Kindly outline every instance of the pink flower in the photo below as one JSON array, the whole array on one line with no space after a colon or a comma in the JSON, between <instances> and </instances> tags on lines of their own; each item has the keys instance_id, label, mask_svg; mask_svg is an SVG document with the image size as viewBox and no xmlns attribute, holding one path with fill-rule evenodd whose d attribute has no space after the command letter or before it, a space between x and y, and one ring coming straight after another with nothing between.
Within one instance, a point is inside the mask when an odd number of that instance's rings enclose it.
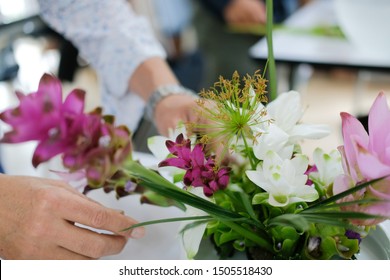
<instances>
[{"instance_id":1,"label":"pink flower","mask_svg":"<svg viewBox=\"0 0 390 280\"><path fill-rule=\"evenodd\" d=\"M91 187L99 186L105 183L120 167L131 151L131 142L130 133L127 128L113 126L114 118L107 116L103 116L100 108L88 114L84 113L85 101L85 92L77 89L70 92L66 99L62 103L62 91L60 81L52 76L46 74L41 78L37 92L26 95L17 92L20 103L17 108L7 110L0 114L0 119L7 123L12 127L11 131L7 132L1 142L6 143L17 143L32 140L37 140L38 144L33 156L33 163L35 167L58 154L62 154L64 166L68 168L70 172L78 172L82 171Z\"/></svg>"},{"instance_id":2,"label":"pink flower","mask_svg":"<svg viewBox=\"0 0 390 280\"><path fill-rule=\"evenodd\" d=\"M384 93L381 92L376 99L369 113L369 132L368 134L361 123L354 117L347 113L341 113L342 121L342 130L344 142L344 147L339 147L343 160L343 168L346 175L342 175L335 180L334 187L334 193L339 193L348 189L362 182L390 175L390 113ZM386 178L344 199L348 201L366 198L371 198L385 200L385 202L373 203L346 207L346 210L364 212L369 214L380 215L386 217L390 217L390 178ZM384 220L382 219L365 220L353 221L354 223L364 225L374 225Z\"/></svg>"},{"instance_id":3,"label":"pink flower","mask_svg":"<svg viewBox=\"0 0 390 280\"><path fill-rule=\"evenodd\" d=\"M12 130L6 133L1 141L4 143L18 143L33 140L38 140L38 145L33 157L33 164L35 167L41 163L63 152L74 144L75 139L68 133L73 129L72 125L75 120L83 116L85 92L81 90L74 90L69 94L64 103L62 103L62 90L60 81L52 76L44 74L39 83L38 91L26 95L16 92L20 102L19 106L13 109L9 109L0 114L0 119L11 126Z\"/></svg>"},{"instance_id":4,"label":"pink flower","mask_svg":"<svg viewBox=\"0 0 390 280\"><path fill-rule=\"evenodd\" d=\"M186 170L183 180L185 186L202 187L205 195L210 196L215 192L221 189L225 189L229 182L229 173L230 169L226 167L222 168L218 168L215 163L215 157L206 157L201 144L197 144L191 151L191 143L189 139L184 139L183 133L177 137L175 142L167 140L166 145L171 154L175 156L160 162L159 167L168 166L174 166Z\"/></svg>"}]
</instances>

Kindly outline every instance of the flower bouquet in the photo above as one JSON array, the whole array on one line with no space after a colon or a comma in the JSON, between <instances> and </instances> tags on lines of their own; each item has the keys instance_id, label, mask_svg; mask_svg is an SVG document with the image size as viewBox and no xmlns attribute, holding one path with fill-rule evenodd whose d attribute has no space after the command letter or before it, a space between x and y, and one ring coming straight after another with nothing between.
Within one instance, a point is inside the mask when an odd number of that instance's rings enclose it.
<instances>
[{"instance_id":1,"label":"flower bouquet","mask_svg":"<svg viewBox=\"0 0 390 280\"><path fill-rule=\"evenodd\" d=\"M300 94L294 91L281 94L267 105L266 79L257 72L252 76L241 77L235 72L231 80L222 78L209 90L201 92L197 110L205 122L184 124L171 133L170 139L158 135L148 140L150 149L160 161L158 166L144 166L132 157L131 132L125 127L115 125L114 117L103 115L101 108L88 113L84 112L85 91L75 89L62 101L61 83L54 77L46 74L42 77L37 91L26 95L16 92L20 102L16 108L7 109L0 114L0 119L11 127L2 138L1 143L17 143L33 140L38 142L32 161L34 167L60 154L66 171L56 172L65 179L71 181L85 193L102 187L106 192L115 191L118 198L132 194L138 194L142 203L149 203L165 207L177 207L185 211L186 216L146 222L134 226L182 221L181 235L188 259L195 258L201 241L206 238L210 239L221 258L227 258L238 252L245 252L250 259L354 259L360 248L360 243L376 225L390 217L390 160L388 148L390 113L383 93L379 94L369 113L369 135L358 120L347 113L341 113L344 145L328 153L319 148L314 151L312 160L301 152L300 141L305 138L321 138L329 133L327 126L300 124L302 113Z\"/></svg>"}]
</instances>

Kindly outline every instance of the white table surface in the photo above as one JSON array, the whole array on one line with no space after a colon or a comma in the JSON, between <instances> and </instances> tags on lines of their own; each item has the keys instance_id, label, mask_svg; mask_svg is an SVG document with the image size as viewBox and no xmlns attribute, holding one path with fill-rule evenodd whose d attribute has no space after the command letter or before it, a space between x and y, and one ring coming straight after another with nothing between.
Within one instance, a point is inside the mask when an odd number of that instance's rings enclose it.
<instances>
[{"instance_id":1,"label":"white table surface","mask_svg":"<svg viewBox=\"0 0 390 280\"><path fill-rule=\"evenodd\" d=\"M306 33L298 33L283 29L273 31L273 44L274 54L276 61L296 63L304 63L325 65L332 66L341 66L362 68L375 69L386 69L390 70L390 52L386 55L370 52L363 51L355 46L346 39L334 37L314 35ZM285 25L294 28L299 28L303 29L318 26L333 26L337 25L337 21L332 0L317 0L308 4L300 9L285 21ZM252 58L264 60L268 58L268 53L266 39L263 38L250 48L249 53Z\"/></svg>"},{"instance_id":2,"label":"white table surface","mask_svg":"<svg viewBox=\"0 0 390 280\"><path fill-rule=\"evenodd\" d=\"M151 225L145 227L146 231L146 235L140 239L130 239L124 249L120 254L106 257L104 259L117 259L158 260L164 260L186 259L186 257L179 234L180 222L170 223ZM175 207L161 207L150 205L140 203L138 195L124 197L116 200L114 193L106 194L100 189L89 192L88 196L102 203L108 207L124 210L126 214L141 222L152 220L178 217L183 216L184 212ZM139 158L142 163L147 165L155 162L155 159L150 155L136 152L135 157Z\"/></svg>"}]
</instances>

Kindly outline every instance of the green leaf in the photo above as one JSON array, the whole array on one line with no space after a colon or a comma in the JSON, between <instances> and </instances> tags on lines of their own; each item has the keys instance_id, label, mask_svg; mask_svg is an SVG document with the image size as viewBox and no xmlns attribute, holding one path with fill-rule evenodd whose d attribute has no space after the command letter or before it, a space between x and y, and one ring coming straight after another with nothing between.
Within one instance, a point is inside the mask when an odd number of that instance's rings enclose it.
<instances>
[{"instance_id":1,"label":"green leaf","mask_svg":"<svg viewBox=\"0 0 390 280\"><path fill-rule=\"evenodd\" d=\"M384 217L376 215L361 212L347 211L328 211L322 212L318 211L314 213L302 213L301 211L300 215L306 217L329 217L333 219L365 219L382 218L386 218Z\"/></svg>"},{"instance_id":2,"label":"green leaf","mask_svg":"<svg viewBox=\"0 0 390 280\"><path fill-rule=\"evenodd\" d=\"M272 101L276 99L278 95L277 86L277 81L276 64L274 56L273 43L273 31L272 33L273 27L273 0L266 0L266 36L268 55L268 59L267 63L269 75L269 100Z\"/></svg>"},{"instance_id":3,"label":"green leaf","mask_svg":"<svg viewBox=\"0 0 390 280\"><path fill-rule=\"evenodd\" d=\"M343 198L356 192L369 186L370 185L382 180L389 176L385 176L383 177L365 182L347 190L336 195L330 197L326 199L312 205L306 209L301 212L307 211L310 209L312 209L335 202Z\"/></svg>"},{"instance_id":4,"label":"green leaf","mask_svg":"<svg viewBox=\"0 0 390 280\"><path fill-rule=\"evenodd\" d=\"M177 173L173 175L173 182L175 183L182 182L185 174L184 172L179 172L181 173Z\"/></svg>"},{"instance_id":5,"label":"green leaf","mask_svg":"<svg viewBox=\"0 0 390 280\"><path fill-rule=\"evenodd\" d=\"M227 243L227 242L235 240L240 238L242 236L236 232L232 230L228 231L230 232L223 232L220 237L219 240L220 244Z\"/></svg>"},{"instance_id":6,"label":"green leaf","mask_svg":"<svg viewBox=\"0 0 390 280\"><path fill-rule=\"evenodd\" d=\"M179 188L163 177L134 161L127 162L126 168L128 175L141 182L146 187L161 195L171 198L185 205L186 204L198 209L202 210L214 218L220 220L221 223L224 224L233 230L251 240L270 252L273 252L273 248L268 241L259 235L259 234L245 228L236 221L241 221L253 224L255 222L236 213L221 207L211 202Z\"/></svg>"},{"instance_id":7,"label":"green leaf","mask_svg":"<svg viewBox=\"0 0 390 280\"><path fill-rule=\"evenodd\" d=\"M269 220L269 226L290 226L296 229L301 232L308 230L310 226L308 221L305 216L304 218L302 215L296 214L282 214L284 215L277 216Z\"/></svg>"},{"instance_id":8,"label":"green leaf","mask_svg":"<svg viewBox=\"0 0 390 280\"><path fill-rule=\"evenodd\" d=\"M269 194L265 192L260 192L262 193L258 193L253 196L252 200L252 204L256 205L257 204L261 204L267 202L268 198L269 198Z\"/></svg>"},{"instance_id":9,"label":"green leaf","mask_svg":"<svg viewBox=\"0 0 390 280\"><path fill-rule=\"evenodd\" d=\"M346 228L354 228L355 226L350 223L347 219L376 219L381 216L363 213L355 212L349 212L336 211L332 212L325 212L305 213L301 213L297 214L303 217L309 222L313 223L326 224Z\"/></svg>"},{"instance_id":10,"label":"green leaf","mask_svg":"<svg viewBox=\"0 0 390 280\"><path fill-rule=\"evenodd\" d=\"M159 194L175 200L176 201L181 203L184 208L186 204L201 210L220 219L233 220L237 219L241 219L243 217L236 213L223 208L209 201L199 197L189 192L183 190L179 188L175 185L163 177L156 173L146 168L135 161L132 161L127 164L127 171L130 176L132 176L139 181L146 187L154 191Z\"/></svg>"},{"instance_id":11,"label":"green leaf","mask_svg":"<svg viewBox=\"0 0 390 280\"><path fill-rule=\"evenodd\" d=\"M251 202L248 195L246 193L242 192L238 192L238 194L246 212L251 217L253 221L255 221L257 226L260 228L264 229L265 228L263 224L259 221L256 214L253 209Z\"/></svg>"},{"instance_id":12,"label":"green leaf","mask_svg":"<svg viewBox=\"0 0 390 280\"><path fill-rule=\"evenodd\" d=\"M378 199L372 198L368 198L370 199L363 199L351 201L342 202L338 203L334 203L325 205L321 205L320 207L308 208L303 211L306 213L314 213L318 211L324 211L322 210L337 208L349 206L357 204L361 205L364 204L379 203L390 202L389 200Z\"/></svg>"},{"instance_id":13,"label":"green leaf","mask_svg":"<svg viewBox=\"0 0 390 280\"><path fill-rule=\"evenodd\" d=\"M243 252L245 250L246 246L245 247L245 242L242 240L237 239L237 241L236 239L233 243L233 247L238 251Z\"/></svg>"},{"instance_id":14,"label":"green leaf","mask_svg":"<svg viewBox=\"0 0 390 280\"><path fill-rule=\"evenodd\" d=\"M182 221L197 220L207 220L207 221L212 217L208 216L194 216L192 217L180 217L164 219L154 220L138 223L131 226L122 230L123 231L131 230L132 229L139 227L156 224L167 223Z\"/></svg>"},{"instance_id":15,"label":"green leaf","mask_svg":"<svg viewBox=\"0 0 390 280\"><path fill-rule=\"evenodd\" d=\"M188 225L184 226L180 232L180 233L184 233L187 230L189 230L198 226L205 223L210 223L208 222L213 221L213 220L210 216L210 219L206 219L187 224Z\"/></svg>"},{"instance_id":16,"label":"green leaf","mask_svg":"<svg viewBox=\"0 0 390 280\"><path fill-rule=\"evenodd\" d=\"M274 254L274 250L271 244L271 241L267 240L262 237L257 233L251 230L244 228L244 227L232 222L228 221L220 221L224 224L243 236L259 245L266 250Z\"/></svg>"},{"instance_id":17,"label":"green leaf","mask_svg":"<svg viewBox=\"0 0 390 280\"><path fill-rule=\"evenodd\" d=\"M146 191L142 194L141 199L141 203L145 203L155 205L162 207L177 206L179 209L181 206L181 204L171 199L164 196L158 194L152 191Z\"/></svg>"}]
</instances>

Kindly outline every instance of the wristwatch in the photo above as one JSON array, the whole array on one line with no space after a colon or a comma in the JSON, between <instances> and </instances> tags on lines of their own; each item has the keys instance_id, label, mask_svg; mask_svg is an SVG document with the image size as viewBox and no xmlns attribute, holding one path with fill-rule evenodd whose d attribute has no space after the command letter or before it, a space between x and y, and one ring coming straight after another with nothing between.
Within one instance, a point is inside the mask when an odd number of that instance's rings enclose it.
<instances>
[{"instance_id":1,"label":"wristwatch","mask_svg":"<svg viewBox=\"0 0 390 280\"><path fill-rule=\"evenodd\" d=\"M151 121L154 121L154 114L156 105L164 98L168 96L175 95L187 95L195 97L199 96L193 91L178 84L170 84L168 85L164 85L159 87L152 93L148 102L146 105L145 112L147 119Z\"/></svg>"}]
</instances>

